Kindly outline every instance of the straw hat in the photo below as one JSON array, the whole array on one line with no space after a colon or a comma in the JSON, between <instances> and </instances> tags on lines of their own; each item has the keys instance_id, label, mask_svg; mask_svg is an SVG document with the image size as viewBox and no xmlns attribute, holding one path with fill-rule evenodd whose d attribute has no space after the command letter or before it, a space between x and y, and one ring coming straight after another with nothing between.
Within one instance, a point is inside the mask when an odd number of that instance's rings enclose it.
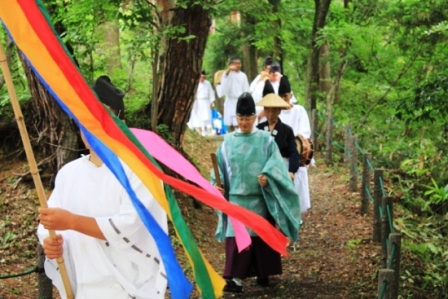
<instances>
[{"instance_id":1,"label":"straw hat","mask_svg":"<svg viewBox=\"0 0 448 299\"><path fill-rule=\"evenodd\" d=\"M261 106L273 108L277 108L286 109L290 107L290 105L277 95L272 93L270 93L263 97L257 104L257 106Z\"/></svg>"}]
</instances>

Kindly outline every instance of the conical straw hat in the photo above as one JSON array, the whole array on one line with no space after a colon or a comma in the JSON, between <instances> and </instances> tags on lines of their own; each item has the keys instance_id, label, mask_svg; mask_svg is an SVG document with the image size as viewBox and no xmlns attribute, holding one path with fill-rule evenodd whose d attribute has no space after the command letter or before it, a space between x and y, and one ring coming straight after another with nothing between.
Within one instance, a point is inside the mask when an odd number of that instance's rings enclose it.
<instances>
[{"instance_id":1,"label":"conical straw hat","mask_svg":"<svg viewBox=\"0 0 448 299\"><path fill-rule=\"evenodd\" d=\"M256 105L259 106L270 107L275 108L279 108L286 109L290 107L290 105L280 97L278 95L271 93L263 97Z\"/></svg>"}]
</instances>

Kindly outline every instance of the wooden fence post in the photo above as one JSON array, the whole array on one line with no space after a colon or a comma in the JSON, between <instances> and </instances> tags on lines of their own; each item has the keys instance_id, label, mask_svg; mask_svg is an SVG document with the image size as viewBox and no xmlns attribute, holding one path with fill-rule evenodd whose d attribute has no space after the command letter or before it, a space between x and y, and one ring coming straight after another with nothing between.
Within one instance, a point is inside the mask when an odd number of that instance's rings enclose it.
<instances>
[{"instance_id":1,"label":"wooden fence post","mask_svg":"<svg viewBox=\"0 0 448 299\"><path fill-rule=\"evenodd\" d=\"M382 198L383 194L382 190L382 186L380 182L380 177L382 180L384 172L382 169L376 169L374 172L374 192L373 196L374 200L373 211L373 242L381 242L381 219L380 210L382 203Z\"/></svg>"},{"instance_id":2,"label":"wooden fence post","mask_svg":"<svg viewBox=\"0 0 448 299\"><path fill-rule=\"evenodd\" d=\"M353 135L352 135L350 139L351 139L350 144L351 160L350 158L350 191L355 193L358 189L358 178L356 169L358 161L358 152L355 145L355 141L357 140L357 136Z\"/></svg>"},{"instance_id":3,"label":"wooden fence post","mask_svg":"<svg viewBox=\"0 0 448 299\"><path fill-rule=\"evenodd\" d=\"M312 110L311 121L311 128L312 130L311 137L313 144L315 153L318 149L317 140L317 134L316 134L318 123L317 110L315 109Z\"/></svg>"},{"instance_id":4,"label":"wooden fence post","mask_svg":"<svg viewBox=\"0 0 448 299\"><path fill-rule=\"evenodd\" d=\"M361 206L360 211L361 215L369 215L370 213L369 208L370 198L369 200L370 187L371 175L371 171L369 163L371 160L372 155L368 153L364 153L363 164L362 180L361 189Z\"/></svg>"},{"instance_id":5,"label":"wooden fence post","mask_svg":"<svg viewBox=\"0 0 448 299\"><path fill-rule=\"evenodd\" d=\"M401 254L401 234L397 233L391 233L389 236L388 260L388 264L391 264L394 271L393 280L390 286L392 294L391 298L396 299L398 298L399 284L399 274Z\"/></svg>"},{"instance_id":6,"label":"wooden fence post","mask_svg":"<svg viewBox=\"0 0 448 299\"><path fill-rule=\"evenodd\" d=\"M388 239L389 235L391 232L388 219L387 208L385 208L389 205L390 210L392 211L392 198L390 197L385 197L385 195L382 199L382 209L383 215L381 218L381 242L382 248L381 267L383 268L387 268L387 263L388 243Z\"/></svg>"},{"instance_id":7,"label":"wooden fence post","mask_svg":"<svg viewBox=\"0 0 448 299\"><path fill-rule=\"evenodd\" d=\"M352 125L348 124L345 126L344 141L344 162L347 166L350 165L350 158L351 154L350 149L351 151L350 144L351 138L350 140L351 132L351 126Z\"/></svg>"},{"instance_id":8,"label":"wooden fence post","mask_svg":"<svg viewBox=\"0 0 448 299\"><path fill-rule=\"evenodd\" d=\"M381 269L379 270L378 283L378 293L379 299L392 299L391 284L394 278L394 271L390 269ZM384 281L386 284L385 291L382 295L383 285ZM381 297L379 296L384 295Z\"/></svg>"}]
</instances>

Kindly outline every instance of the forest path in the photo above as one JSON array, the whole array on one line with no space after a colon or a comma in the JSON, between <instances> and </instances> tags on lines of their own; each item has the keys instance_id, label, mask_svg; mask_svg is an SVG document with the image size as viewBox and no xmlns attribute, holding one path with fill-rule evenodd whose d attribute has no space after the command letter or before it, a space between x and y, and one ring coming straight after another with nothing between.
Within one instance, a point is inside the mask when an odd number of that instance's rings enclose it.
<instances>
[{"instance_id":1,"label":"forest path","mask_svg":"<svg viewBox=\"0 0 448 299\"><path fill-rule=\"evenodd\" d=\"M287 249L289 256L282 258L283 266L283 275L271 278L271 287L262 288L256 285L254 279L245 279L244 284L244 293L239 295L225 294L224 298L291 298L348 299L373 298L377 297L377 283L375 276L380 260L380 246L372 243L372 216L360 216L360 192L350 192L348 184L349 180L348 171L340 166L326 166L318 157L322 154L318 152L316 166L308 168L311 197L311 209L303 217L304 222L300 230L299 244L295 251L291 248ZM216 242L213 237L215 226L211 225L201 229L202 233L195 232L199 245L216 270L221 274L225 259L223 244ZM199 223L216 223L215 212L205 206L202 210L190 210L192 219L196 218ZM220 137L209 141L200 152L213 152L222 141ZM208 156L196 161L206 169L210 164ZM194 153L199 150L186 148L187 152Z\"/></svg>"},{"instance_id":2,"label":"forest path","mask_svg":"<svg viewBox=\"0 0 448 299\"><path fill-rule=\"evenodd\" d=\"M327 166L319 160L320 153L316 153L318 166L309 168L309 179L312 207L304 216L304 223L300 230L299 244L296 251L288 249L289 256L282 258L283 266L283 275L271 278L271 286L264 288L255 285L255 279L244 280L244 293L239 295L225 294L223 298L259 298L348 299L377 298L375 274L380 260L380 247L371 242L372 220L370 216L360 216L360 196L358 192L349 192L347 170L337 166ZM36 242L35 231L38 201L31 182L17 184L17 173L23 173L26 168L26 161L14 161L0 154L0 221L0 233L0 237L13 232L17 237L13 243L0 245L0 275L22 273L36 264ZM217 220L215 212L205 205L200 209L194 209L191 200L179 194L178 199L179 205L203 253L218 273L222 273L225 258L223 243L219 243L213 238ZM211 166L209 153L214 152L223 138L204 138L190 132L186 134L184 149L204 173L208 172ZM19 277L0 280L0 299L21 298L37 298L37 286L36 273ZM175 247L179 260L190 277L191 275L184 253L177 243ZM200 298L196 288L190 298ZM54 290L55 299L60 298Z\"/></svg>"}]
</instances>

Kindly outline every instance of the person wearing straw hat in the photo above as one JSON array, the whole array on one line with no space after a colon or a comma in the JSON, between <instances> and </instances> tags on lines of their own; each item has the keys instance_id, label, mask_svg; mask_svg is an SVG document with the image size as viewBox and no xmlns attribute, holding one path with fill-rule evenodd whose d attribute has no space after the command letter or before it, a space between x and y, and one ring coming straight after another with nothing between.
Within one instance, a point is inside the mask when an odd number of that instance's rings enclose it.
<instances>
[{"instance_id":1,"label":"person wearing straw hat","mask_svg":"<svg viewBox=\"0 0 448 299\"><path fill-rule=\"evenodd\" d=\"M90 155L86 155L63 166L57 175L54 189L48 201L48 208L39 208L39 223L37 233L47 258L44 265L46 273L64 299L65 293L55 258L63 257L75 298L80 299L103 298L132 298L163 299L166 291L167 282L165 269L155 240L142 222L126 190L89 144L81 132L84 143L90 151ZM167 215L150 192L128 166L120 161L129 182L143 206L148 209L161 229L167 233ZM114 86L107 76L102 76L96 80L93 88L101 102L118 116L124 117L123 92ZM57 230L57 239L49 238L47 229Z\"/></svg>"},{"instance_id":2,"label":"person wearing straw hat","mask_svg":"<svg viewBox=\"0 0 448 299\"><path fill-rule=\"evenodd\" d=\"M220 181L223 182L223 187L216 186L231 203L245 208L277 224L283 233L291 239L297 240L300 223L300 210L298 198L294 185L282 160L278 147L270 133L254 128L255 116L255 104L251 95L246 92L239 97L236 108L238 130L229 134L224 135L224 140L216 152ZM218 241L225 241L225 250L226 258L223 276L227 281L224 292L242 293L242 280L248 277L257 277L256 283L261 286L269 285L269 276L281 274L282 270L280 254L272 249L250 229L249 232L252 244L240 253L236 245L234 230L226 215L218 212L218 227L215 235ZM217 184L212 171L212 183Z\"/></svg>"},{"instance_id":3,"label":"person wearing straw hat","mask_svg":"<svg viewBox=\"0 0 448 299\"><path fill-rule=\"evenodd\" d=\"M299 167L299 155L293 131L291 127L285 124L280 120L279 115L283 109L287 109L291 106L275 93L269 93L262 98L262 100L256 105L264 107L264 113L267 120L257 125L258 129L270 132L278 146L281 154L288 169L289 175L292 180L294 180L295 174Z\"/></svg>"}]
</instances>

